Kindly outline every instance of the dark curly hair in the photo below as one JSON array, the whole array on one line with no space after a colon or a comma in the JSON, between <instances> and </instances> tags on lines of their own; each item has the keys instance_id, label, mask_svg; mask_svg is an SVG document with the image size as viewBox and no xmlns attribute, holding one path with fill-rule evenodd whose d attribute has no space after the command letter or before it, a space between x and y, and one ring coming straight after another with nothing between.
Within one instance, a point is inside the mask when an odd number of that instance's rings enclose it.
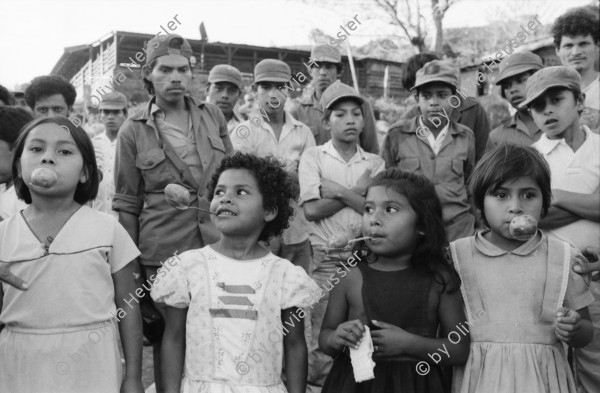
<instances>
[{"instance_id":1,"label":"dark curly hair","mask_svg":"<svg viewBox=\"0 0 600 393\"><path fill-rule=\"evenodd\" d=\"M30 132L39 125L49 123L55 124L68 130L74 141L82 156L84 169L86 170L87 179L85 183L78 182L73 199L78 203L83 205L96 198L99 186L99 175L93 145L88 135L81 127L77 126L70 120L63 116L51 116L49 117L40 117L28 124L23 130L15 143L15 152L12 163L12 172L15 190L19 198L28 204L32 202L30 190L23 179L19 169L19 164L25 145L26 140Z\"/></svg>"},{"instance_id":2,"label":"dark curly hair","mask_svg":"<svg viewBox=\"0 0 600 393\"><path fill-rule=\"evenodd\" d=\"M30 108L34 109L37 100L39 99L57 94L61 94L64 98L65 102L70 109L73 105L76 98L76 91L73 85L68 80L61 76L57 75L47 75L34 78L25 92L25 99Z\"/></svg>"},{"instance_id":3,"label":"dark curly hair","mask_svg":"<svg viewBox=\"0 0 600 393\"><path fill-rule=\"evenodd\" d=\"M15 104L15 101L13 96L5 86L0 85L0 100L5 104L3 105L11 106Z\"/></svg>"},{"instance_id":4,"label":"dark curly hair","mask_svg":"<svg viewBox=\"0 0 600 393\"><path fill-rule=\"evenodd\" d=\"M271 221L266 223L260 235L259 240L266 241L281 234L283 230L289 227L289 222L293 217L294 211L290 204L290 200L298 198L298 189L293 185L293 180L284 169L284 165L273 157L261 158L251 154L238 153L224 158L213 174L207 186L207 197L210 203L213 199L215 188L222 173L229 169L245 169L253 173L263 199L263 209L268 210L277 210L277 216Z\"/></svg>"},{"instance_id":5,"label":"dark curly hair","mask_svg":"<svg viewBox=\"0 0 600 393\"><path fill-rule=\"evenodd\" d=\"M554 44L556 48L560 47L561 41L563 36L571 37L580 36L585 36L590 35L596 45L599 45L600 33L598 10L596 7L582 7L570 10L556 19L552 28L552 33L554 40Z\"/></svg>"},{"instance_id":6,"label":"dark curly hair","mask_svg":"<svg viewBox=\"0 0 600 393\"><path fill-rule=\"evenodd\" d=\"M417 216L416 227L422 233L412 255L411 266L418 272L427 276L432 276L435 281L442 285L444 291L452 293L458 290L460 286L460 278L448 260L445 250L448 243L442 216L442 208L433 183L424 176L394 168L390 168L380 173L373 178L367 189L367 194L371 188L381 186L405 197ZM368 260L376 259L376 255L369 250L365 254Z\"/></svg>"}]
</instances>

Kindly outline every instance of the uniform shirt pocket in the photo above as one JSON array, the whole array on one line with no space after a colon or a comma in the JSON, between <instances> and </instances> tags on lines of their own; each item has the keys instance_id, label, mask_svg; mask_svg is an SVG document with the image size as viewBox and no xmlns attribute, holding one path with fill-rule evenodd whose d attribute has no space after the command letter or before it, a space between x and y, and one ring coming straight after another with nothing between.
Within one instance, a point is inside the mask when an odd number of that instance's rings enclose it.
<instances>
[{"instance_id":1,"label":"uniform shirt pocket","mask_svg":"<svg viewBox=\"0 0 600 393\"><path fill-rule=\"evenodd\" d=\"M145 185L145 191L158 191L162 192L165 186L176 179L172 174L169 162L166 159L165 152L161 149L152 149L138 154L136 161L136 167L141 170Z\"/></svg>"},{"instance_id":2,"label":"uniform shirt pocket","mask_svg":"<svg viewBox=\"0 0 600 393\"><path fill-rule=\"evenodd\" d=\"M420 167L420 159L416 157L414 158L406 158L401 160L398 165L398 168L405 171L414 173L417 172Z\"/></svg>"}]
</instances>

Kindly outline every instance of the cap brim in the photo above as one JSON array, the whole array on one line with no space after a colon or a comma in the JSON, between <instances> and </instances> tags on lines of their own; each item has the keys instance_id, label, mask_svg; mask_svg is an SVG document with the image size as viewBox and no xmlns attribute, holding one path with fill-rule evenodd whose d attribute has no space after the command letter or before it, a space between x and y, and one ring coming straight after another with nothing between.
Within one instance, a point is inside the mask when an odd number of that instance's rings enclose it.
<instances>
[{"instance_id":1,"label":"cap brim","mask_svg":"<svg viewBox=\"0 0 600 393\"><path fill-rule=\"evenodd\" d=\"M241 91L242 87L239 83L239 82L229 79L221 78L215 78L217 79L209 80L210 83L224 83L224 82L233 84L235 86L239 89L240 89Z\"/></svg>"},{"instance_id":2,"label":"cap brim","mask_svg":"<svg viewBox=\"0 0 600 393\"><path fill-rule=\"evenodd\" d=\"M273 76L275 77L264 77L260 79L256 79L255 78L254 83L265 82L279 82L286 83L291 81L291 75L290 78L277 77Z\"/></svg>"},{"instance_id":3,"label":"cap brim","mask_svg":"<svg viewBox=\"0 0 600 393\"><path fill-rule=\"evenodd\" d=\"M553 88L559 87L564 88L568 88L572 87L566 84L557 82L557 83L550 85L546 87L542 90L538 92L535 93L532 97L528 98L522 102L519 106L519 109L525 108L527 106L532 102L544 94L549 90Z\"/></svg>"},{"instance_id":4,"label":"cap brim","mask_svg":"<svg viewBox=\"0 0 600 393\"><path fill-rule=\"evenodd\" d=\"M521 66L517 66L513 68L508 72L495 82L495 85L499 85L505 80L512 77L525 72L530 71L536 72L537 71L541 69L542 68L537 68L529 64L525 64Z\"/></svg>"},{"instance_id":5,"label":"cap brim","mask_svg":"<svg viewBox=\"0 0 600 393\"><path fill-rule=\"evenodd\" d=\"M113 110L121 110L126 108L126 105L107 104L103 104L101 103L98 108L100 110L104 109Z\"/></svg>"},{"instance_id":6,"label":"cap brim","mask_svg":"<svg viewBox=\"0 0 600 393\"><path fill-rule=\"evenodd\" d=\"M324 57L322 58L317 58L319 59L313 58L312 59L313 61L317 63L323 63L327 62L328 63L339 64L341 63L341 59L340 59Z\"/></svg>"},{"instance_id":7,"label":"cap brim","mask_svg":"<svg viewBox=\"0 0 600 393\"><path fill-rule=\"evenodd\" d=\"M435 83L444 83L456 87L454 88L458 88L457 82L456 81L445 78L434 78L421 82L420 84L416 84L409 90L411 91L415 90L417 88L428 84Z\"/></svg>"},{"instance_id":8,"label":"cap brim","mask_svg":"<svg viewBox=\"0 0 600 393\"><path fill-rule=\"evenodd\" d=\"M364 104L365 100L361 97L357 95L349 94L346 94L333 98L325 108L326 109L330 109L332 105L344 98L354 99L355 100L359 101L361 105Z\"/></svg>"}]
</instances>

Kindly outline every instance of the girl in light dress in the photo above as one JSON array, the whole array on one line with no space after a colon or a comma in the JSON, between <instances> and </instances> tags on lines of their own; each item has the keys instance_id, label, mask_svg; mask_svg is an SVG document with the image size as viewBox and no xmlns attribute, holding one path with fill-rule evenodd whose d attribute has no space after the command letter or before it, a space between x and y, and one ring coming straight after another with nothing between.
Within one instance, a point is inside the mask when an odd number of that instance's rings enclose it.
<instances>
[{"instance_id":1,"label":"girl in light dress","mask_svg":"<svg viewBox=\"0 0 600 393\"><path fill-rule=\"evenodd\" d=\"M218 393L304 393L306 388L307 350L304 334L304 309L319 300L320 290L302 268L274 255L259 243L281 234L293 212L288 201L294 197L290 187L290 179L281 165L274 160L238 153L224 159L214 174L208 186L211 203L212 220L223 236L217 243L181 254L171 265L168 272L160 271L151 291L154 301L167 303L166 325L162 344L163 358L168 360L161 365L166 392ZM284 359L287 389L281 381L282 363Z\"/></svg>"},{"instance_id":2,"label":"girl in light dress","mask_svg":"<svg viewBox=\"0 0 600 393\"><path fill-rule=\"evenodd\" d=\"M550 171L545 159L534 148L514 145L504 145L484 156L475 169L470 184L475 206L487 227L473 236L455 241L450 246L453 260L462 282L461 290L465 301L472 343L468 360L464 368L455 373L453 391L463 393L489 392L508 393L536 392L557 393L576 393L573 379L561 341L573 347L584 347L592 338L593 331L587 306L594 300L581 276L571 272L571 263L582 257L579 251L568 244L537 230L527 239L518 239L511 230L511 221L516 217L527 215L539 220L546 213L551 202Z\"/></svg>"},{"instance_id":3,"label":"girl in light dress","mask_svg":"<svg viewBox=\"0 0 600 393\"><path fill-rule=\"evenodd\" d=\"M35 120L24 129L16 143L12 169L16 193L29 206L17 214L0 223L0 264L8 265L11 272L28 283L28 289L23 291L3 283L0 289L0 324L6 325L0 334L0 392L22 393L39 392L73 393L144 392L141 380L141 316L137 303L129 298L135 291L132 261L140 254L124 228L109 215L95 211L84 205L96 196L98 188L98 174L92 144L85 131L64 117L48 117ZM117 320L125 359L125 378L118 346Z\"/></svg>"}]
</instances>

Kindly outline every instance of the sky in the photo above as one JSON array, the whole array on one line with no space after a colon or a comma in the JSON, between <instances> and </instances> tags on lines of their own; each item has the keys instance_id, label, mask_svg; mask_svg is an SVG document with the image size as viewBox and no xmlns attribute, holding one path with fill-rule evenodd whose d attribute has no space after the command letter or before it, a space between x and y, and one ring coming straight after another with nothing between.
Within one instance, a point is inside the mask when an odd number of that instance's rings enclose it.
<instances>
[{"instance_id":1,"label":"sky","mask_svg":"<svg viewBox=\"0 0 600 393\"><path fill-rule=\"evenodd\" d=\"M362 45L373 39L382 38L394 33L393 29L386 28L372 11L365 11L359 4L375 0L348 0L344 1L324 0L167 0L1 0L0 51L3 55L0 65L0 83L10 89L37 76L49 73L62 55L65 47L91 44L114 30L155 34L176 16L181 23L175 32L187 38L200 39L198 25L203 21L210 41L215 41L263 46L290 46L311 44L309 33L314 27L334 37L342 24L357 16L362 23L351 34L350 39L353 45ZM589 4L591 0L460 0L448 10L444 20L444 28L475 26L485 26L493 18L514 16L514 10L529 14L538 14L542 24L550 23L568 8Z\"/></svg>"}]
</instances>

